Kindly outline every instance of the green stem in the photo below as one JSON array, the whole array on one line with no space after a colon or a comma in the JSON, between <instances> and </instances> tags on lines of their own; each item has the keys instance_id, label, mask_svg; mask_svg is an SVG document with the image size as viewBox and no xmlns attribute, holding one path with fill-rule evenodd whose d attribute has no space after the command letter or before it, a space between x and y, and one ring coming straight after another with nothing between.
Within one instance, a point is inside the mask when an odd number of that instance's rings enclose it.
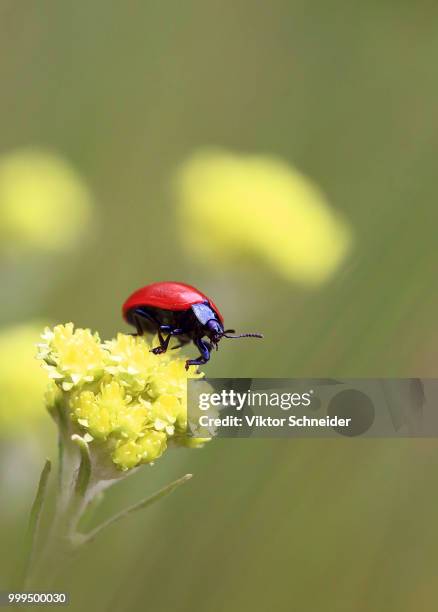
<instances>
[{"instance_id":1,"label":"green stem","mask_svg":"<svg viewBox=\"0 0 438 612\"><path fill-rule=\"evenodd\" d=\"M64 436L61 443L63 462L61 466L60 480L63 488L58 490L58 497L55 516L47 538L45 547L32 581L36 584L44 584L48 589L55 579L60 567L68 560L74 548L73 542L75 538L77 525L87 505L87 495L91 472L91 460L87 442L78 435L72 435L69 440Z\"/></svg>"},{"instance_id":2,"label":"green stem","mask_svg":"<svg viewBox=\"0 0 438 612\"><path fill-rule=\"evenodd\" d=\"M74 478L74 474L78 464L77 456L78 454L76 446L71 443L71 434L68 420L66 416L68 410L61 399L56 404L54 408L53 417L58 427L58 465L56 511L58 516L62 515L66 509L70 501L70 496L72 492L72 482Z\"/></svg>"},{"instance_id":3,"label":"green stem","mask_svg":"<svg viewBox=\"0 0 438 612\"><path fill-rule=\"evenodd\" d=\"M28 527L25 540L25 548L24 561L21 573L20 584L25 587L29 578L30 571L32 567L35 554L36 543L39 529L41 514L44 502L49 477L51 469L51 461L47 459L42 470L40 477L36 495L31 509Z\"/></svg>"},{"instance_id":4,"label":"green stem","mask_svg":"<svg viewBox=\"0 0 438 612\"><path fill-rule=\"evenodd\" d=\"M147 508L172 492L178 487L192 478L192 474L186 474L186 475L174 481L161 489L157 492L137 503L121 511L85 535L77 534L77 546L87 544L92 541L104 530L115 523L123 519L136 511Z\"/></svg>"},{"instance_id":5,"label":"green stem","mask_svg":"<svg viewBox=\"0 0 438 612\"><path fill-rule=\"evenodd\" d=\"M68 523L67 526L67 536L74 536L78 524L82 514L88 503L89 499L87 499L88 488L90 481L92 468L89 447L87 441L78 435L72 435L71 440L79 447L80 455L80 462L74 486L73 496L67 516Z\"/></svg>"}]
</instances>

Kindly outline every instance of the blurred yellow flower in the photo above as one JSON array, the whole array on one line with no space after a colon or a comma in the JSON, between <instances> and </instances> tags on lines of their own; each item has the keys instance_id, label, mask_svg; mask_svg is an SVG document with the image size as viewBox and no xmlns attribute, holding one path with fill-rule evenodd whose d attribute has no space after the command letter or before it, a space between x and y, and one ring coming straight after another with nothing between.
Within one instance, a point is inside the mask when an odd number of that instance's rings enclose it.
<instances>
[{"instance_id":1,"label":"blurred yellow flower","mask_svg":"<svg viewBox=\"0 0 438 612\"><path fill-rule=\"evenodd\" d=\"M72 323L44 330L38 354L50 379L46 397L47 406L55 419L70 422L70 434L74 436L80 435L89 445L91 453L95 448L102 457L102 452L110 456L114 464L122 470L127 470L144 463L150 463L159 458L169 445L200 447L207 439L188 438L186 434L187 422L186 390L188 377L202 377L200 373L188 373L185 369L185 360L172 352L156 356L150 352L151 346L144 338L121 334L111 341L101 342L97 333L92 334L89 329L75 329Z\"/></svg>"},{"instance_id":2,"label":"blurred yellow flower","mask_svg":"<svg viewBox=\"0 0 438 612\"><path fill-rule=\"evenodd\" d=\"M42 323L28 323L0 329L0 435L6 435L28 429L43 416L43 396L47 379L38 362L35 358L35 345L38 341Z\"/></svg>"},{"instance_id":3,"label":"blurred yellow flower","mask_svg":"<svg viewBox=\"0 0 438 612\"><path fill-rule=\"evenodd\" d=\"M288 280L309 284L317 284L329 278L345 258L352 241L349 226L330 206L318 186L280 158L258 155L237 155L219 151L208 150L195 155L182 165L178 172L176 185L180 216L184 229L182 233L187 250L195 257L220 265L233 262L242 257L261 260Z\"/></svg>"},{"instance_id":4,"label":"blurred yellow flower","mask_svg":"<svg viewBox=\"0 0 438 612\"><path fill-rule=\"evenodd\" d=\"M61 157L35 149L23 149L0 157L0 251L14 255L24 253L34 249L49 252L66 250L75 245L83 236L91 217L91 202L90 193L74 169Z\"/></svg>"}]
</instances>

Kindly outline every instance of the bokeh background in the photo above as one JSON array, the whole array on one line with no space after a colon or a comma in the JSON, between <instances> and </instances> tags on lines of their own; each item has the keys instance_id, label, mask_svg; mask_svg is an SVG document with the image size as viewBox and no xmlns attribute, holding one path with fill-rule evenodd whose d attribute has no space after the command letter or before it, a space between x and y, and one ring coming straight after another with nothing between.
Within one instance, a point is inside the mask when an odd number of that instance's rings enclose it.
<instances>
[{"instance_id":1,"label":"bokeh background","mask_svg":"<svg viewBox=\"0 0 438 612\"><path fill-rule=\"evenodd\" d=\"M120 317L120 304L137 286L161 279L178 279L198 286L218 302L228 324L242 331L264 331L265 341L225 341L205 370L211 376L253 377L348 376L436 376L438 371L437 196L436 152L438 145L437 101L438 7L434 2L334 0L212 3L190 0L183 2L20 2L0 0L0 425L0 587L10 586L43 457L55 453L55 429L43 411L42 384L31 355L43 324L71 321L110 337L127 328ZM98 521L188 471L195 478L163 502L115 527L80 555L59 582L71 593L71 610L162 610L201 611L276 610L422 612L436 610L438 443L434 440L242 440L215 440L203 449L173 451L111 489L92 521ZM285 215L274 188L250 215L224 183L224 197L204 204L211 217L191 219L180 213L184 202L177 179L194 157L211 148L235 155L275 156L291 173L298 169L325 200L315 205L345 226L349 245L332 271L316 282L281 273L271 257L276 241L264 240L263 210L269 210L281 241L287 232L292 245L309 235L298 257L316 252L311 240L313 219L291 196L296 223ZM198 222L206 243L217 241L218 257L189 248ZM238 223L243 249L236 233L225 247L220 238ZM222 218L219 232L209 213L216 207ZM203 199L202 181L191 190Z\"/></svg>"}]
</instances>

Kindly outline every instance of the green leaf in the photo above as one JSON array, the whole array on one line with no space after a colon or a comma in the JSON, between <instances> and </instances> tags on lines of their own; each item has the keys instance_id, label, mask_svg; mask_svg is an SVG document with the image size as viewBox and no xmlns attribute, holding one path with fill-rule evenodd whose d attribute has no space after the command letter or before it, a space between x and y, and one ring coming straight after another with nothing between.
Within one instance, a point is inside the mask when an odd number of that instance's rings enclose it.
<instances>
[{"instance_id":1,"label":"green leaf","mask_svg":"<svg viewBox=\"0 0 438 612\"><path fill-rule=\"evenodd\" d=\"M33 561L41 515L47 488L48 481L51 469L51 461L47 458L41 473L37 490L30 514L28 528L26 533L24 549L23 564L21 569L19 583L24 586L27 580Z\"/></svg>"},{"instance_id":2,"label":"green leaf","mask_svg":"<svg viewBox=\"0 0 438 612\"><path fill-rule=\"evenodd\" d=\"M77 539L77 545L88 543L93 540L104 530L108 527L137 511L147 508L172 492L177 488L192 478L192 474L186 474L186 475L174 481L150 496L118 513L88 533Z\"/></svg>"},{"instance_id":3,"label":"green leaf","mask_svg":"<svg viewBox=\"0 0 438 612\"><path fill-rule=\"evenodd\" d=\"M84 497L87 490L91 475L91 462L89 448L88 444L85 439L77 435L73 435L71 439L79 448L81 456L81 459L75 485L75 495L82 498Z\"/></svg>"}]
</instances>

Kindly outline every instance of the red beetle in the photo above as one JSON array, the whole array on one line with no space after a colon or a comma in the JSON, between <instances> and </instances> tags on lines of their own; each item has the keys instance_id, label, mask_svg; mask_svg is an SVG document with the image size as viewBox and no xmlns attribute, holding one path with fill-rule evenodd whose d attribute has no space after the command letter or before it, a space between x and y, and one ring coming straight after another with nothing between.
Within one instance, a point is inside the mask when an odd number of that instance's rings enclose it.
<instances>
[{"instance_id":1,"label":"red beetle","mask_svg":"<svg viewBox=\"0 0 438 612\"><path fill-rule=\"evenodd\" d=\"M219 340L224 337L229 338L252 337L262 338L262 334L252 333L236 335L228 335L235 330L224 330L224 323L223 318L219 310L212 300L192 286L177 282L158 282L146 286L134 292L125 302L123 306L123 318L137 329L137 335L142 335L146 332L158 334L160 345L152 349L153 354L158 354L166 352L171 338L178 336L179 344L172 348L177 348L191 341L196 345L200 352L200 356L196 359L186 360L186 370L191 365L198 365L205 364L210 358L210 354L213 346L217 347ZM162 334L167 334L165 339ZM206 336L208 340L202 338Z\"/></svg>"}]
</instances>

